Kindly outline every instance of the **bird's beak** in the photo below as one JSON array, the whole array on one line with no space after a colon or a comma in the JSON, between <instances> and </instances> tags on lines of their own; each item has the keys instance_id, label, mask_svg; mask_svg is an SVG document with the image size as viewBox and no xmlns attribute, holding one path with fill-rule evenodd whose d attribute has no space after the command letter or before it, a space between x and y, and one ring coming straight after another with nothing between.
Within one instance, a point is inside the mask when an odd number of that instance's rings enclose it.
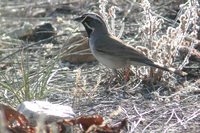
<instances>
[{"instance_id":1,"label":"bird's beak","mask_svg":"<svg viewBox=\"0 0 200 133\"><path fill-rule=\"evenodd\" d=\"M73 19L73 20L79 22L81 22L86 18L81 16L79 17Z\"/></svg>"}]
</instances>

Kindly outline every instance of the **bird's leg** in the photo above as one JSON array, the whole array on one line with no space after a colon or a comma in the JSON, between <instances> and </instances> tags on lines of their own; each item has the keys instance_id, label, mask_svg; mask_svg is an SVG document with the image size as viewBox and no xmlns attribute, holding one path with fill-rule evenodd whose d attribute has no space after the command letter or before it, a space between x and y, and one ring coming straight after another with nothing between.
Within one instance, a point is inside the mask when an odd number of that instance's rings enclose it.
<instances>
[{"instance_id":1,"label":"bird's leg","mask_svg":"<svg viewBox=\"0 0 200 133\"><path fill-rule=\"evenodd\" d=\"M118 69L112 69L112 72L113 74L109 80L109 84L111 84L115 82L116 80L121 81L121 80L123 77L123 75L118 71L116 70Z\"/></svg>"},{"instance_id":2,"label":"bird's leg","mask_svg":"<svg viewBox=\"0 0 200 133\"><path fill-rule=\"evenodd\" d=\"M117 69L112 69L113 74L114 74L111 79L114 81L114 79L118 78L119 73L118 73Z\"/></svg>"},{"instance_id":3,"label":"bird's leg","mask_svg":"<svg viewBox=\"0 0 200 133\"><path fill-rule=\"evenodd\" d=\"M116 69L112 69L112 74L109 79L108 82L108 89L107 87L106 91L110 92L109 88L111 88L113 83L115 80L118 74L118 73Z\"/></svg>"},{"instance_id":4,"label":"bird's leg","mask_svg":"<svg viewBox=\"0 0 200 133\"><path fill-rule=\"evenodd\" d=\"M127 83L128 80L130 80L130 72L131 74L130 66L129 66L125 68L124 75L124 79Z\"/></svg>"},{"instance_id":5,"label":"bird's leg","mask_svg":"<svg viewBox=\"0 0 200 133\"><path fill-rule=\"evenodd\" d=\"M118 84L118 83L123 84L125 83L130 79L130 75L134 73L130 73L132 72L130 69L130 67L126 67L123 71L119 71L116 69L112 69L112 72L113 74L110 78L108 82L109 86L110 87L114 85L114 86Z\"/></svg>"},{"instance_id":6,"label":"bird's leg","mask_svg":"<svg viewBox=\"0 0 200 133\"><path fill-rule=\"evenodd\" d=\"M141 72L140 68L139 70L140 66L135 66L135 74L136 78L140 79L142 74L142 76L144 76Z\"/></svg>"},{"instance_id":7,"label":"bird's leg","mask_svg":"<svg viewBox=\"0 0 200 133\"><path fill-rule=\"evenodd\" d=\"M112 69L112 71L115 77L116 76L117 76L118 73L116 69Z\"/></svg>"}]
</instances>

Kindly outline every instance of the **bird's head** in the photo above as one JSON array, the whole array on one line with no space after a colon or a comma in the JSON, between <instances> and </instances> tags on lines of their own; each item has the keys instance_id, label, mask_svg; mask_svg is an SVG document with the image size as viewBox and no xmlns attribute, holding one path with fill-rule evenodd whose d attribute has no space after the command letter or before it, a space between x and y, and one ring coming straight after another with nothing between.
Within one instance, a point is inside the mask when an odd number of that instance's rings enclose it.
<instances>
[{"instance_id":1,"label":"bird's head","mask_svg":"<svg viewBox=\"0 0 200 133\"><path fill-rule=\"evenodd\" d=\"M83 24L87 32L89 37L90 37L91 33L93 33L95 31L102 33L108 33L107 27L103 19L100 15L93 13L86 13L81 16L74 19L75 21L80 22Z\"/></svg>"}]
</instances>

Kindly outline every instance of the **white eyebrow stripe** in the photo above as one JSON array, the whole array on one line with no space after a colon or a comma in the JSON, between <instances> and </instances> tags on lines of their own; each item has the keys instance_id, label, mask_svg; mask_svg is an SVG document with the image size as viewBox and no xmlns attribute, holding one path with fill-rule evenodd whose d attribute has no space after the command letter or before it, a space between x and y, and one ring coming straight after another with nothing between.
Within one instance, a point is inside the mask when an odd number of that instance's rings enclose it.
<instances>
[{"instance_id":1,"label":"white eyebrow stripe","mask_svg":"<svg viewBox=\"0 0 200 133\"><path fill-rule=\"evenodd\" d=\"M87 17L85 17L85 18L81 20L81 23L84 22Z\"/></svg>"},{"instance_id":2,"label":"white eyebrow stripe","mask_svg":"<svg viewBox=\"0 0 200 133\"><path fill-rule=\"evenodd\" d=\"M103 19L96 15L93 15L89 14L88 16L97 20L104 23Z\"/></svg>"}]
</instances>

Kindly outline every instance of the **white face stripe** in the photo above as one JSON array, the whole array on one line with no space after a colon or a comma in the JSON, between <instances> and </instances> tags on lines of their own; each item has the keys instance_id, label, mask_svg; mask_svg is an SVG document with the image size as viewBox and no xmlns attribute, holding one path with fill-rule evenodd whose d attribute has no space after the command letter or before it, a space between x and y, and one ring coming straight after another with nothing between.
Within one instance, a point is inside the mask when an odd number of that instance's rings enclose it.
<instances>
[{"instance_id":1,"label":"white face stripe","mask_svg":"<svg viewBox=\"0 0 200 133\"><path fill-rule=\"evenodd\" d=\"M81 20L81 23L83 23L87 17L87 15L85 18Z\"/></svg>"},{"instance_id":2,"label":"white face stripe","mask_svg":"<svg viewBox=\"0 0 200 133\"><path fill-rule=\"evenodd\" d=\"M84 18L81 22L84 22L86 20L84 19L90 18L91 18L98 21L102 23L105 23L102 17L96 14L92 13L90 13L82 15L84 16Z\"/></svg>"},{"instance_id":3,"label":"white face stripe","mask_svg":"<svg viewBox=\"0 0 200 133\"><path fill-rule=\"evenodd\" d=\"M95 29L90 26L85 22L84 23L87 27L93 31L95 31L93 30Z\"/></svg>"},{"instance_id":4,"label":"white face stripe","mask_svg":"<svg viewBox=\"0 0 200 133\"><path fill-rule=\"evenodd\" d=\"M90 17L97 20L101 22L103 21L101 17L96 15L97 14L90 14L86 16L89 17Z\"/></svg>"}]
</instances>

